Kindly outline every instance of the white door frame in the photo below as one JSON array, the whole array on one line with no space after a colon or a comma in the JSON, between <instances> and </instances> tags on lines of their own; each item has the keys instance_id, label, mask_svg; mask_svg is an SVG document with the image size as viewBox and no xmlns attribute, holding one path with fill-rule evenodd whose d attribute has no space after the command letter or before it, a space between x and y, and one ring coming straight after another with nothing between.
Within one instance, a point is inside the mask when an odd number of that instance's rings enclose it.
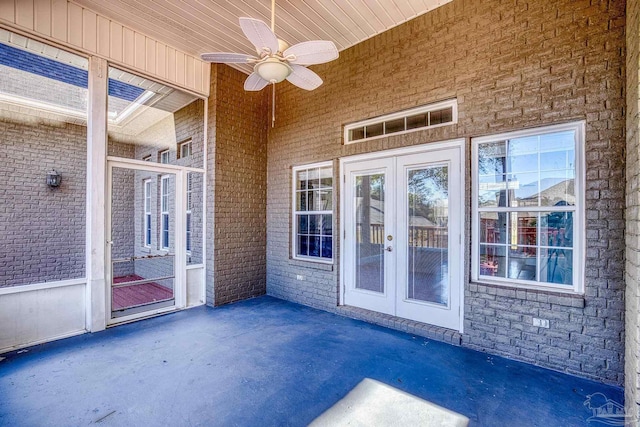
<instances>
[{"instance_id":1,"label":"white door frame","mask_svg":"<svg viewBox=\"0 0 640 427\"><path fill-rule=\"evenodd\" d=\"M110 242L112 227L112 188L113 168L120 168L175 175L176 183L175 208L175 249L174 272L175 276L174 289L174 305L115 318L112 318L111 305L111 289L112 281L111 262L112 258L110 244L105 251L106 271L106 313L105 313L107 325L118 324L175 310L186 308L186 285L187 281L186 246L186 235L185 231L186 223L186 173L191 172L203 173L202 169L155 163L145 161L119 158L109 156L107 160L107 187L106 208L106 237Z\"/></svg>"},{"instance_id":2,"label":"white door frame","mask_svg":"<svg viewBox=\"0 0 640 427\"><path fill-rule=\"evenodd\" d=\"M465 163L466 159L465 152L465 139L454 139L445 141L418 145L404 148L394 149L345 157L339 159L340 174L342 178L339 183L344 186L340 190L340 281L339 304L344 305L346 285L345 266L348 259L345 242L346 230L345 224L346 214L346 192L344 187L346 183L345 166L351 163L384 158L402 156L420 153L433 152L450 149L459 149L459 165L451 165L452 169L457 167L461 190L458 195L452 194L451 198L456 197L456 201L460 208L459 236L456 240L454 236L449 238L458 241L460 254L464 257L464 248L462 242L465 242L464 225L466 216L465 201ZM464 315L464 272L465 264L462 260L458 265L459 272L458 277L458 290L460 298L459 332L463 333ZM451 283L452 288L457 284Z\"/></svg>"}]
</instances>

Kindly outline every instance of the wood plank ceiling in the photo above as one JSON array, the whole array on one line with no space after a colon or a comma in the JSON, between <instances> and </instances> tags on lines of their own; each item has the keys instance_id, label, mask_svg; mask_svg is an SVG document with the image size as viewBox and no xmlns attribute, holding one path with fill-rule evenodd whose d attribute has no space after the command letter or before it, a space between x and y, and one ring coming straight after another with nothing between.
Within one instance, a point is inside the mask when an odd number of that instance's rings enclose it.
<instances>
[{"instance_id":1,"label":"wood plank ceiling","mask_svg":"<svg viewBox=\"0 0 640 427\"><path fill-rule=\"evenodd\" d=\"M260 19L270 25L271 4L268 0L71 0L75 3L93 10L194 56L209 52L233 52L253 54L254 50L239 28L238 18L244 16ZM276 0L276 34L291 45L308 40L332 40L340 51L345 49L451 1L446 0ZM237 68L247 73L251 72L251 66L238 64Z\"/></svg>"}]
</instances>

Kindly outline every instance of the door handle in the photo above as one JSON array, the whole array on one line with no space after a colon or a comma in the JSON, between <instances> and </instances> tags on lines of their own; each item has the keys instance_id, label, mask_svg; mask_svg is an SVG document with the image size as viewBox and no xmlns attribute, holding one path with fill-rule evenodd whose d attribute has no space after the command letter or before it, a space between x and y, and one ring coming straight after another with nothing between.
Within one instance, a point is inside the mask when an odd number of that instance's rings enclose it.
<instances>
[{"instance_id":1,"label":"door handle","mask_svg":"<svg viewBox=\"0 0 640 427\"><path fill-rule=\"evenodd\" d=\"M392 246L388 246L385 250L389 252L392 252L393 249Z\"/></svg>"}]
</instances>

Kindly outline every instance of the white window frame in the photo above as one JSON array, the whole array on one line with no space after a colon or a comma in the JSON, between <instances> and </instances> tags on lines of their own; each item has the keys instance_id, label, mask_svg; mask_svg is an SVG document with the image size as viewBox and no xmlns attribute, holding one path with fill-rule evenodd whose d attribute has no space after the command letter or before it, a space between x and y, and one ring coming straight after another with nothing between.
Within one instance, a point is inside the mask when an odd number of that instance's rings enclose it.
<instances>
[{"instance_id":1,"label":"white window frame","mask_svg":"<svg viewBox=\"0 0 640 427\"><path fill-rule=\"evenodd\" d=\"M542 290L565 293L584 294L585 238L585 171L585 121L562 124L542 127L476 138L472 138L472 267L471 278L473 282L484 283L520 288ZM479 208L477 203L479 195L479 160L478 148L480 144L560 132L573 130L575 138L575 177L574 188L576 201L573 209L567 210L573 213L573 257L572 286L528 280L523 280L480 275L479 257L480 239L479 233L480 211L493 211L516 212L520 211L533 212L547 212L556 210L566 212L567 208L560 208L547 206L530 207ZM541 247L538 242L535 247Z\"/></svg>"},{"instance_id":2,"label":"white window frame","mask_svg":"<svg viewBox=\"0 0 640 427\"><path fill-rule=\"evenodd\" d=\"M187 255L191 255L191 249L193 245L192 238L192 197L193 193L192 176L192 172L187 172L186 179L186 212L185 221L186 233L185 244Z\"/></svg>"},{"instance_id":3,"label":"white window frame","mask_svg":"<svg viewBox=\"0 0 640 427\"><path fill-rule=\"evenodd\" d=\"M334 252L335 244L334 207L335 187L334 170L332 161L324 162L297 166L292 167L292 184L291 182L292 196L291 208L292 216L292 242L291 246L292 250L291 255L293 259L320 263L327 264L333 264L335 257ZM332 208L329 210L316 210L298 211L296 208L297 194L297 174L299 171L323 168L331 167L332 184L331 188L332 192ZM298 240L297 219L299 214L331 215L332 229L332 247L331 258L326 258L319 256L306 256L298 255Z\"/></svg>"},{"instance_id":4,"label":"white window frame","mask_svg":"<svg viewBox=\"0 0 640 427\"><path fill-rule=\"evenodd\" d=\"M178 149L179 157L180 159L189 157L192 153L192 141L193 140L189 139L178 144ZM186 148L187 153L185 154L184 152Z\"/></svg>"},{"instance_id":5,"label":"white window frame","mask_svg":"<svg viewBox=\"0 0 640 427\"><path fill-rule=\"evenodd\" d=\"M425 105L397 112L345 125L344 128L343 140L345 145L359 143L370 140L416 132L422 130L452 125L458 123L458 112L457 99L451 99ZM351 131L361 128L375 125L381 125L383 130L381 135L369 137L364 136L363 138L351 140L349 136ZM452 120L448 122L430 125L430 113L442 110L450 107L452 111ZM426 125L410 129L406 129L407 125L407 118L421 114L427 114L429 118ZM405 130L387 133L386 128L386 122L398 120L404 118Z\"/></svg>"},{"instance_id":6,"label":"white window frame","mask_svg":"<svg viewBox=\"0 0 640 427\"><path fill-rule=\"evenodd\" d=\"M160 163L163 164L169 164L170 162L170 152L167 148L167 150L164 150L159 153L160 159Z\"/></svg>"},{"instance_id":7,"label":"white window frame","mask_svg":"<svg viewBox=\"0 0 640 427\"><path fill-rule=\"evenodd\" d=\"M143 179L144 199L144 228L143 246L147 248L151 248L152 234L151 203L151 197L152 183L151 179Z\"/></svg>"},{"instance_id":8,"label":"white window frame","mask_svg":"<svg viewBox=\"0 0 640 427\"><path fill-rule=\"evenodd\" d=\"M165 175L161 177L161 195L160 199L161 215L160 239L161 249L165 250L169 250L170 244L170 226L169 222L170 220L169 211L170 203L169 205L170 183L170 175ZM165 224L166 226L166 241L165 238Z\"/></svg>"}]
</instances>

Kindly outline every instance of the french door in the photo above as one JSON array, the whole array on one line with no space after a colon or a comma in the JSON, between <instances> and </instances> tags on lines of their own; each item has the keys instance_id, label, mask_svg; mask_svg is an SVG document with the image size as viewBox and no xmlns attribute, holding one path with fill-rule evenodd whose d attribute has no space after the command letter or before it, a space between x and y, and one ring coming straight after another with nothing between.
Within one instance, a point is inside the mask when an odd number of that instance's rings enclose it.
<instances>
[{"instance_id":1,"label":"french door","mask_svg":"<svg viewBox=\"0 0 640 427\"><path fill-rule=\"evenodd\" d=\"M343 160L344 187L343 196L343 302L346 304L461 331L461 308L463 268L462 235L463 218L462 142L430 145L420 151L398 151L374 154L375 158L360 156Z\"/></svg>"},{"instance_id":2,"label":"french door","mask_svg":"<svg viewBox=\"0 0 640 427\"><path fill-rule=\"evenodd\" d=\"M182 208L185 198L185 180L186 172L157 165L143 165L121 161L108 161L109 196L107 200L108 216L107 235L109 239L107 253L109 270L107 304L108 324L123 322L184 307L186 289L186 262L185 233L181 232L185 227L185 214Z\"/></svg>"}]
</instances>

